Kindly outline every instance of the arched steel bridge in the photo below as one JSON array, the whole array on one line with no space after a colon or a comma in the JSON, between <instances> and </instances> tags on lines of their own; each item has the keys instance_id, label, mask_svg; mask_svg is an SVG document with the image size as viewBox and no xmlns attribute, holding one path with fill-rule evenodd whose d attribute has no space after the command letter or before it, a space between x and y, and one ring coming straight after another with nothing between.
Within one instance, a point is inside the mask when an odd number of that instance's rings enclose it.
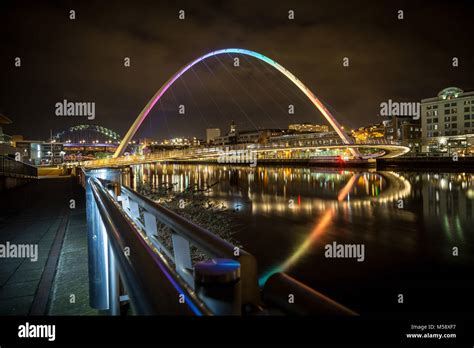
<instances>
[{"instance_id":1,"label":"arched steel bridge","mask_svg":"<svg viewBox=\"0 0 474 348\"><path fill-rule=\"evenodd\" d=\"M105 127L99 125L83 124L79 125L73 126L61 132L57 133L54 137L56 140L65 143L86 143L91 144L95 142L101 142L99 143L109 142L117 144L121 140L121 136L114 131Z\"/></svg>"},{"instance_id":2,"label":"arched steel bridge","mask_svg":"<svg viewBox=\"0 0 474 348\"><path fill-rule=\"evenodd\" d=\"M344 144L351 144L352 142L339 123L316 95L296 77L289 71L275 61L264 55L254 51L238 48L229 48L210 52L190 62L179 70L164 84L161 87L150 100L138 116L125 136L122 142L114 154L114 158L122 156L128 144L131 140L140 126L156 103L176 80L184 74L188 70L198 63L210 57L225 54L240 54L250 56L258 59L268 64L280 72L299 88L323 115L342 140ZM354 157L360 157L359 153L353 148L349 148Z\"/></svg>"},{"instance_id":3,"label":"arched steel bridge","mask_svg":"<svg viewBox=\"0 0 474 348\"><path fill-rule=\"evenodd\" d=\"M352 140L345 132L343 128L336 119L315 94L296 77L289 71L275 61L257 52L239 48L229 48L210 52L192 61L180 69L165 83L160 88L149 101L135 120L115 151L113 158L107 160L108 165L125 162L130 163L137 163L138 160L146 161L155 156L132 156L122 157L128 145L139 128L157 102L177 79L192 67L202 61L213 56L225 54L242 54L256 58L268 64L280 72L302 91L313 104L322 114L341 139L343 144L342 145L322 146L309 147L305 149L327 149L344 148L350 151L354 158L387 157L397 157L409 151L407 147L395 145L354 144ZM363 156L358 149L374 149L382 150L377 153L369 156ZM190 155L181 151L184 160L201 155L199 150L190 150L194 153ZM259 148L255 152L272 151L276 149L271 149ZM94 163L88 164L100 166L105 164ZM292 148L286 148L286 150L295 150ZM159 155L163 159L163 153ZM106 160L100 160L101 163Z\"/></svg>"},{"instance_id":4,"label":"arched steel bridge","mask_svg":"<svg viewBox=\"0 0 474 348\"><path fill-rule=\"evenodd\" d=\"M179 150L173 150L143 155L135 155L123 156L116 158L108 158L81 162L85 167L94 168L132 165L158 162L175 161L183 161L209 163L218 163L219 156L227 151L234 152L245 151L243 147L228 150L226 146L203 148L191 148ZM368 155L361 156L365 159L378 158L390 158L397 157L409 151L409 148L403 146L386 144L342 144L338 145L327 145L304 147L265 147L250 149L246 150L258 154L271 151L291 151L321 150L336 149L369 149L379 150L378 152Z\"/></svg>"}]
</instances>

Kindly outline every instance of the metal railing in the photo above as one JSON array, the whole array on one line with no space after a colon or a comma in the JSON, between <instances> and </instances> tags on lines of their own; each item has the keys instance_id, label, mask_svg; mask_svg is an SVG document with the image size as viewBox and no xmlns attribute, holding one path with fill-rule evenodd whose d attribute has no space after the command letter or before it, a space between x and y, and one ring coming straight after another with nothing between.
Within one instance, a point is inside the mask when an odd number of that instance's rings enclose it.
<instances>
[{"instance_id":1,"label":"metal railing","mask_svg":"<svg viewBox=\"0 0 474 348\"><path fill-rule=\"evenodd\" d=\"M0 175L16 177L29 178L36 178L38 172L36 167L30 165L6 156L0 155Z\"/></svg>"},{"instance_id":2,"label":"metal railing","mask_svg":"<svg viewBox=\"0 0 474 348\"><path fill-rule=\"evenodd\" d=\"M311 314L326 315L330 315L352 316L358 314L324 295L299 282L285 273L274 273L266 282L263 289L263 300L269 305L279 309L286 314L301 315ZM296 301L289 301L288 297L290 293Z\"/></svg>"},{"instance_id":3,"label":"metal railing","mask_svg":"<svg viewBox=\"0 0 474 348\"><path fill-rule=\"evenodd\" d=\"M161 314L209 314L210 312L203 303L182 279L178 277L169 264L159 253L155 253L147 244L132 220L120 211L119 206L110 193L97 178L90 178L89 184L94 198L94 215L91 219L93 233L92 240L105 239L106 243L99 243L105 248L102 253L106 267L105 280L108 308L113 314L118 314L120 299L121 298L119 278L125 287L135 313L140 315ZM98 235L102 231L106 231L106 235ZM96 257L94 261L101 261Z\"/></svg>"},{"instance_id":4,"label":"metal railing","mask_svg":"<svg viewBox=\"0 0 474 348\"><path fill-rule=\"evenodd\" d=\"M114 315L120 314L120 305L124 300L129 301L135 314L142 315L156 314L191 315L243 315L263 313L271 308L271 313L296 313L317 314L313 311L338 315L353 315L353 312L306 287L286 274L272 275L261 291L258 286L257 262L252 255L222 239L171 210L120 184L120 171L100 169L87 172L79 171L80 182L86 187L88 231L90 298L92 308L105 310ZM298 297L298 306L282 305L290 293Z\"/></svg>"},{"instance_id":5,"label":"metal railing","mask_svg":"<svg viewBox=\"0 0 474 348\"><path fill-rule=\"evenodd\" d=\"M160 251L167 255L175 265L178 273L192 287L194 287L192 273L191 255L190 244L212 259L234 259L240 263L242 291L242 304L247 305L257 306L259 301L259 294L257 276L257 264L255 259L252 255L220 238L214 234L184 218L176 213L133 191L126 187L122 187L121 199L124 210L146 234L153 245ZM158 232L156 228L157 220L171 229L172 250L163 245L158 238Z\"/></svg>"}]
</instances>

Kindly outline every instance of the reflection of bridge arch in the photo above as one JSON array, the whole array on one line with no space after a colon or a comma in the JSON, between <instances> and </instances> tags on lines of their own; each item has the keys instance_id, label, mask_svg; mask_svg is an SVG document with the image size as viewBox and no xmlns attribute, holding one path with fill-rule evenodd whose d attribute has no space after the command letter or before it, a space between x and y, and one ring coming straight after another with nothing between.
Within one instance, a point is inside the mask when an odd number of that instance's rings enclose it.
<instances>
[{"instance_id":1,"label":"reflection of bridge arch","mask_svg":"<svg viewBox=\"0 0 474 348\"><path fill-rule=\"evenodd\" d=\"M102 126L96 125L85 124L83 125L79 125L73 126L55 135L55 139L61 142L79 143L81 140L85 140L85 143L91 143L99 137L101 141L106 140L113 142L119 142L121 138L119 134L112 130Z\"/></svg>"},{"instance_id":2,"label":"reflection of bridge arch","mask_svg":"<svg viewBox=\"0 0 474 348\"><path fill-rule=\"evenodd\" d=\"M302 198L300 203L298 203L297 208L301 207L302 211L313 211L313 207L317 207L326 206L326 208L335 209L339 207L348 206L355 208L367 208L375 204L387 204L396 202L400 199L404 199L410 195L412 187L409 181L402 176L394 172L383 171L379 172L353 172L345 186L339 190L335 199L328 197L306 197L302 194ZM352 194L350 200L346 200L349 193L357 183L358 179L369 173L385 180L387 186L375 197L374 196L358 197ZM273 209L277 211L288 209L287 201L280 203L274 203L264 202L257 204L252 201L252 214L255 208L260 212L265 211L265 213L272 212ZM266 205L270 205L270 210L266 210L261 208ZM331 174L338 174L337 171ZM249 170L248 167L242 167Z\"/></svg>"},{"instance_id":3,"label":"reflection of bridge arch","mask_svg":"<svg viewBox=\"0 0 474 348\"><path fill-rule=\"evenodd\" d=\"M156 103L173 83L188 70L196 64L210 57L222 54L228 54L230 53L247 55L258 59L268 64L279 71L300 89L323 115L345 144L351 144L352 142L335 118L319 99L313 94L311 90L307 87L289 71L273 60L259 53L245 49L235 48L229 48L210 52L194 60L183 67L168 80L155 94L146 105L132 125L114 154L114 158L121 156L124 152L128 144L131 140L142 123ZM360 157L356 149L350 148L351 153L356 157Z\"/></svg>"},{"instance_id":4,"label":"reflection of bridge arch","mask_svg":"<svg viewBox=\"0 0 474 348\"><path fill-rule=\"evenodd\" d=\"M389 190L385 195L380 196L373 200L369 198L365 199L352 200L346 200L347 196L354 186L361 173L354 173L345 186L339 192L336 205L327 208L323 213L310 233L295 249L291 254L280 263L269 269L260 276L259 283L263 285L271 275L278 272L286 272L298 262L303 255L305 255L312 245L327 231L330 226L339 206L346 207L355 206L370 205L374 203L390 203L409 196L412 190L410 182L402 176L393 172L380 172L376 175L381 175L385 180L389 181Z\"/></svg>"}]
</instances>

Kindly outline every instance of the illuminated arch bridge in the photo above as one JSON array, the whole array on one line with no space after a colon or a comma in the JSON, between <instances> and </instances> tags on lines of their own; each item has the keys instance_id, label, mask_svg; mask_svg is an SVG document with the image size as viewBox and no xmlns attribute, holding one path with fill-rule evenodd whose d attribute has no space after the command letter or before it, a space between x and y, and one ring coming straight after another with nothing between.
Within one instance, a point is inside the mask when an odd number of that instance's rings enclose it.
<instances>
[{"instance_id":1,"label":"illuminated arch bridge","mask_svg":"<svg viewBox=\"0 0 474 348\"><path fill-rule=\"evenodd\" d=\"M120 135L114 131L102 126L85 124L86 125L77 125L69 128L55 135L53 139L66 145L64 146L87 145L104 145L117 147L121 140Z\"/></svg>"},{"instance_id":2,"label":"illuminated arch bridge","mask_svg":"<svg viewBox=\"0 0 474 348\"><path fill-rule=\"evenodd\" d=\"M250 56L260 60L277 70L290 80L294 85L300 89L325 118L338 135L351 154L356 158L362 158L361 154L356 146L351 146L353 142L336 119L316 95L295 76L289 71L275 61L257 52L239 48L229 48L210 52L190 62L179 70L165 83L161 87L149 101L133 123L116 150L113 157L117 158L123 155L127 146L130 142L140 126L146 118L155 105L175 81L183 75L187 71L200 62L205 60L210 57L226 54L240 54Z\"/></svg>"},{"instance_id":3,"label":"illuminated arch bridge","mask_svg":"<svg viewBox=\"0 0 474 348\"><path fill-rule=\"evenodd\" d=\"M199 57L183 67L177 72L164 84L161 87L150 100L138 116L125 136L122 142L115 152L114 157L116 158L124 154L126 147L154 106L157 102L177 79L183 75L187 71L200 62L205 60L210 57L226 54L240 54L250 56L260 60L276 69L286 77L304 93L307 97L323 115L342 140L344 144L351 144L352 142L339 123L321 101L315 96L311 90L307 87L295 76L289 71L275 61L257 52L239 48L230 48L213 51ZM350 148L354 157L359 157L358 150Z\"/></svg>"}]
</instances>

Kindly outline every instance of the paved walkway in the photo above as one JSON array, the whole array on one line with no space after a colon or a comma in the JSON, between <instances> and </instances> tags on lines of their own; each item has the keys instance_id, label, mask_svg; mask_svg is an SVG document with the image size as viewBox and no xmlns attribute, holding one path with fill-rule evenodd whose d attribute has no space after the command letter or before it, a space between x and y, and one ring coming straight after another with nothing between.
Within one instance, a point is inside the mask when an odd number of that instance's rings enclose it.
<instances>
[{"instance_id":1,"label":"paved walkway","mask_svg":"<svg viewBox=\"0 0 474 348\"><path fill-rule=\"evenodd\" d=\"M97 313L88 306L87 239L84 194L82 189L73 178L55 178L33 181L23 186L0 193L0 245L26 245L38 245L38 257L36 261L26 258L0 258L0 315L93 314ZM70 199L75 199L76 209L70 209Z\"/></svg>"}]
</instances>

